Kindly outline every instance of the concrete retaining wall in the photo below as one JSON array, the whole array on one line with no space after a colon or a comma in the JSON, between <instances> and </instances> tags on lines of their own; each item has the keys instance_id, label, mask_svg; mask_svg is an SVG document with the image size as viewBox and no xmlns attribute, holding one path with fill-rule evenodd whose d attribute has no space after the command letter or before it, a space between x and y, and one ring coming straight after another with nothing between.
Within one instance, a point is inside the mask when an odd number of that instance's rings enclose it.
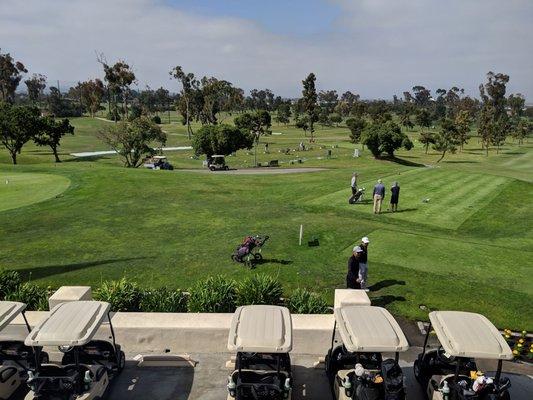
<instances>
[{"instance_id":1,"label":"concrete retaining wall","mask_svg":"<svg viewBox=\"0 0 533 400\"><path fill-rule=\"evenodd\" d=\"M118 342L127 353L162 353L167 352L176 354L183 353L220 353L227 352L227 340L232 314L190 313L145 313L119 312L112 315L112 321ZM326 354L330 344L334 320L333 315L313 315L293 314L293 354ZM26 315L31 326L36 326L49 312L27 312ZM24 320L19 316L7 332L17 331L22 338L26 333L24 329ZM109 330L105 325L98 334L104 336L109 335Z\"/></svg>"}]
</instances>

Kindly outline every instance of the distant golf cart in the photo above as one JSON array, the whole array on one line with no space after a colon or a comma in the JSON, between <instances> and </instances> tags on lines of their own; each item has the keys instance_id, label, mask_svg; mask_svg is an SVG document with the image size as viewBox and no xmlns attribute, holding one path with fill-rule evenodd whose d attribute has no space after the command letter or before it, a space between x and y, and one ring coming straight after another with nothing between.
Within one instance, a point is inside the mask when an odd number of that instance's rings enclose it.
<instances>
[{"instance_id":1,"label":"distant golf cart","mask_svg":"<svg viewBox=\"0 0 533 400\"><path fill-rule=\"evenodd\" d=\"M225 171L229 170L229 168L225 161L225 156L223 155L213 155L208 158L207 163L207 167L212 171L219 171L223 170Z\"/></svg>"},{"instance_id":2,"label":"distant golf cart","mask_svg":"<svg viewBox=\"0 0 533 400\"><path fill-rule=\"evenodd\" d=\"M123 369L125 365L125 355L115 341L115 337L109 313L111 308L108 303L96 301L74 301L59 304L51 311L49 316L33 329L26 339L26 345L34 347L36 354L39 355L41 346L57 346L63 354L61 365L38 363L35 373L30 373L28 383L30 390L24 400L65 399L72 400L77 399L90 400L104 398L109 385L109 380ZM104 319L108 320L112 341L94 339L99 327L103 325Z\"/></svg>"},{"instance_id":3,"label":"distant golf cart","mask_svg":"<svg viewBox=\"0 0 533 400\"><path fill-rule=\"evenodd\" d=\"M292 348L292 322L289 310L285 307L266 305L249 305L239 307L234 314L229 332L228 349L237 352L234 372L228 378L228 400L245 400L249 399L260 400L274 400L291 399L292 389L291 363L289 353Z\"/></svg>"},{"instance_id":4,"label":"distant golf cart","mask_svg":"<svg viewBox=\"0 0 533 400\"><path fill-rule=\"evenodd\" d=\"M326 371L334 399L338 400L357 399L395 399L400 400L405 398L405 393L403 373L399 365L399 352L405 351L409 348L407 340L402 330L392 315L384 308L367 305L341 305L334 310L335 321L330 349L325 360ZM335 347L335 339L337 328L343 342ZM395 359L383 359L383 353L395 353Z\"/></svg>"},{"instance_id":5,"label":"distant golf cart","mask_svg":"<svg viewBox=\"0 0 533 400\"><path fill-rule=\"evenodd\" d=\"M468 399L485 400L504 400L511 399L508 390L511 385L509 378L501 378L502 360L511 360L513 356L510 348L496 327L484 316L476 313L453 311L436 311L429 314L430 323L425 339L423 351L418 357L414 364L414 373L417 380L427 392L428 400L464 400ZM493 378L480 376L475 362L476 358L483 359L498 360L497 372ZM426 351L430 333L433 329L440 343L440 347L434 350Z\"/></svg>"},{"instance_id":6,"label":"distant golf cart","mask_svg":"<svg viewBox=\"0 0 533 400\"><path fill-rule=\"evenodd\" d=\"M8 325L19 315L23 316L28 333L30 328L25 316L24 312L26 305L22 303L5 301L0 301L0 399L4 400L9 398L15 394L18 390L26 389L25 383L28 378L28 371L35 369L35 354L33 348L29 347L24 344L25 333L21 336L13 329L10 333ZM45 352L40 352L41 362L48 362L48 356Z\"/></svg>"},{"instance_id":7,"label":"distant golf cart","mask_svg":"<svg viewBox=\"0 0 533 400\"><path fill-rule=\"evenodd\" d=\"M156 170L173 170L174 168L168 161L167 157L165 156L152 156L145 159L143 166L146 168Z\"/></svg>"}]
</instances>

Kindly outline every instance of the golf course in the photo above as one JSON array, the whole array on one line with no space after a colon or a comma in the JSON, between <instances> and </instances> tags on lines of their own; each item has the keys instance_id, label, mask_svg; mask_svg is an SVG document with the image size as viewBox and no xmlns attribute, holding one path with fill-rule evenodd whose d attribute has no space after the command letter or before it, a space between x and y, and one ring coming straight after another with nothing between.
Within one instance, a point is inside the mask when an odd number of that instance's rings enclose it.
<instances>
[{"instance_id":1,"label":"golf course","mask_svg":"<svg viewBox=\"0 0 533 400\"><path fill-rule=\"evenodd\" d=\"M110 150L95 135L100 128L112 122L97 118L83 117L69 119L76 132L63 138L59 153L62 163L55 163L48 148L27 144L18 158L18 165L12 166L6 149L0 151L0 268L19 271L25 280L54 288L64 285L99 285L102 281L124 277L146 287L190 288L196 281L217 274L239 279L262 272L280 279L287 294L298 288L311 289L332 304L334 289L345 287L346 264L352 249L364 235L369 237L369 282L373 304L385 306L397 316L421 320L427 317L427 310L454 309L483 313L500 328L533 330L533 316L529 308L533 302L532 258L533 254L533 143L515 144L510 137L498 153L492 148L487 157L475 135L457 154L448 154L437 164L440 155L430 149L427 155L420 141L418 128L405 131L416 146L410 151L398 150L394 159L375 159L367 149L349 142L349 131L342 123L335 127L317 126L316 142L310 144L303 132L292 125L272 124L273 135L262 137L257 149L259 163L278 160L281 168L299 168L297 173L269 174L262 169L246 174L215 172L198 174L191 170L206 168L190 149L165 152L174 171L124 168L118 155L75 157L70 153ZM263 249L264 261L252 269L233 262L229 256L246 235L270 235ZM387 189L397 180L402 188L398 213L387 212L390 191L384 201L384 213L372 214L371 193L377 179L382 179ZM186 130L175 112L163 116L162 130L169 136L166 146L190 146ZM254 151L241 150L226 159L231 169L253 169ZM350 177L355 170L359 174L358 186L367 188L363 202L348 205ZM308 247L307 241L317 238L320 246ZM299 227L303 224L303 243L299 245ZM304 142L309 150L298 151L298 143ZM353 158L354 148L359 148L361 157ZM223 123L231 123L233 116L226 115ZM300 168L323 168L309 172ZM270 143L265 154L264 142Z\"/></svg>"}]
</instances>

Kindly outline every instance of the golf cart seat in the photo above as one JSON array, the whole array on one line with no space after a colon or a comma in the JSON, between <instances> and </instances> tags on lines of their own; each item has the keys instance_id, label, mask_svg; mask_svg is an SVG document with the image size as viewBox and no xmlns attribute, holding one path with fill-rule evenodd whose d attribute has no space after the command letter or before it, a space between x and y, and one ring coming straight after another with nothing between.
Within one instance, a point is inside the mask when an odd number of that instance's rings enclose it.
<instances>
[{"instance_id":1,"label":"golf cart seat","mask_svg":"<svg viewBox=\"0 0 533 400\"><path fill-rule=\"evenodd\" d=\"M6 366L0 366L0 383L5 383L9 381L14 375L18 373L18 369L10 365Z\"/></svg>"},{"instance_id":2,"label":"golf cart seat","mask_svg":"<svg viewBox=\"0 0 533 400\"><path fill-rule=\"evenodd\" d=\"M79 348L79 363L89 365L99 364L106 366L107 370L115 371L117 368L117 357L112 343L104 340L92 340ZM62 361L62 365L74 364L75 361L73 352L68 352L63 355ZM120 346L117 344L117 351L120 352Z\"/></svg>"},{"instance_id":3,"label":"golf cart seat","mask_svg":"<svg viewBox=\"0 0 533 400\"><path fill-rule=\"evenodd\" d=\"M345 369L353 369L356 363L362 364L365 369L372 370L379 370L382 362L382 357L381 353L372 352L370 353L356 353L347 351L345 345L338 345L333 351L331 355L331 363L332 371L336 372Z\"/></svg>"},{"instance_id":4,"label":"golf cart seat","mask_svg":"<svg viewBox=\"0 0 533 400\"><path fill-rule=\"evenodd\" d=\"M31 365L35 365L34 352L32 346L26 346L23 341L14 340L12 341L4 341L0 342L0 364L6 361L17 361L19 362L24 361ZM48 354L44 352L41 352L41 360L44 364L48 362Z\"/></svg>"}]
</instances>

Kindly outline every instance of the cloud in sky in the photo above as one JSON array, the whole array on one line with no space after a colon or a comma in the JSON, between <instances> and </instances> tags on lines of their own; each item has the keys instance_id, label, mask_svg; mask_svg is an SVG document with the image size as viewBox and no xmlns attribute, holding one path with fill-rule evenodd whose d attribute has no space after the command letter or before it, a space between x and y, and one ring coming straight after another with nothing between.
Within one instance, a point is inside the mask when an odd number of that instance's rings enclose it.
<instances>
[{"instance_id":1,"label":"cloud in sky","mask_svg":"<svg viewBox=\"0 0 533 400\"><path fill-rule=\"evenodd\" d=\"M477 88L489 70L508 73L511 77L509 92L522 92L530 101L533 97L533 53L528 49L533 37L533 2L529 0L331 0L325 5L339 9L338 17L332 20L330 28L319 32L303 29L307 34L296 35L294 27L271 29L256 18L195 12L178 2L170 3L159 0L1 0L0 5L0 47L25 63L31 72L44 73L52 81L59 80L68 84L103 75L94 52L103 52L110 62L123 58L133 66L141 87L163 85L176 91L180 86L169 80L168 70L175 65L180 65L199 76L213 75L230 81L246 90L267 87L284 96L298 96L301 91L301 80L311 71L317 74L319 87L325 89L352 90L367 98L376 97L389 98L417 84L422 84L433 89L458 85L477 96Z\"/></svg>"}]
</instances>

